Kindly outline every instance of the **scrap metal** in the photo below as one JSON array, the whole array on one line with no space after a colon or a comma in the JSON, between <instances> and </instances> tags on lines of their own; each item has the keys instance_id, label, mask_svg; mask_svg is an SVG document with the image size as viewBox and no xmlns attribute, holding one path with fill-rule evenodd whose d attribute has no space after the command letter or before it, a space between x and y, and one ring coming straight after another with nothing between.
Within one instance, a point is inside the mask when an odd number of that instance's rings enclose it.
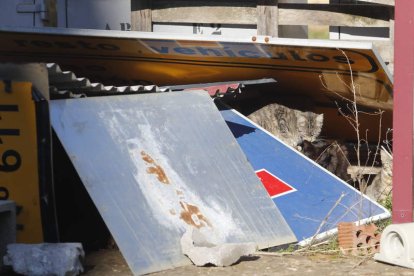
<instances>
[{"instance_id":1,"label":"scrap metal","mask_svg":"<svg viewBox=\"0 0 414 276\"><path fill-rule=\"evenodd\" d=\"M53 127L87 190L134 274L147 273L189 263L180 250L180 238L189 227L197 228L215 244L254 242L260 249L295 242L296 238L277 208L268 196L210 97L205 91L152 93L119 97L93 97L74 100L51 100L51 119Z\"/></svg>"}]
</instances>

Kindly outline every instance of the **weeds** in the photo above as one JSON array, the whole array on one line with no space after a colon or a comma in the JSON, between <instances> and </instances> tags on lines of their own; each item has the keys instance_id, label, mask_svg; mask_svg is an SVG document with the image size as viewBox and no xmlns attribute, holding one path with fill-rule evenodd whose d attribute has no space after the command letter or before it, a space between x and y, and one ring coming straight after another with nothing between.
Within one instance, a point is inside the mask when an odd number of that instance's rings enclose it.
<instances>
[{"instance_id":1,"label":"weeds","mask_svg":"<svg viewBox=\"0 0 414 276\"><path fill-rule=\"evenodd\" d=\"M375 161L379 155L381 144L382 117L383 111L379 110L369 113L358 109L358 99L361 95L359 86L354 81L354 77L350 61L346 53L342 50L338 49L342 54L346 58L350 75L350 82L349 84L337 74L338 80L347 88L350 95L349 98L329 89L320 75L321 84L328 90L336 94L345 104L346 110L339 106L338 102L336 102L338 111L353 128L356 136L356 144L354 148L357 158L357 162L358 170L355 176L355 180L356 184L363 193L366 189L368 184L371 180L372 175L368 175L368 179L364 177L367 173L365 169L374 167ZM331 210L321 223L308 246L298 249L293 252L279 252L279 254L301 254L328 253L341 254L341 252L336 235L325 242L316 245L313 244L317 235L330 216ZM379 117L379 128L375 150L372 152L369 146L368 131L361 133L360 126L361 126L360 117L361 114ZM388 225L390 224L391 220L386 220L378 221L375 223L380 233ZM392 207L391 193L379 204L381 204L391 211ZM367 149L367 155L366 162L362 164L361 150L365 145ZM362 220L362 204L364 197L361 192L361 197L359 201L360 206L359 209L358 220ZM387 148L391 150L391 143L388 139L389 129L384 143ZM372 164L368 164L369 160L372 160ZM370 253L367 257L373 257Z\"/></svg>"},{"instance_id":2,"label":"weeds","mask_svg":"<svg viewBox=\"0 0 414 276\"><path fill-rule=\"evenodd\" d=\"M382 206L384 206L391 214L392 212L392 195L390 192L384 200L379 202ZM375 224L378 228L378 232L380 232L381 233L386 227L392 223L392 219L390 218L388 218L388 219L376 221Z\"/></svg>"},{"instance_id":3,"label":"weeds","mask_svg":"<svg viewBox=\"0 0 414 276\"><path fill-rule=\"evenodd\" d=\"M338 111L354 130L356 137L356 144L354 148L357 158L357 166L359 169L356 174L354 179L355 183L353 187L357 186L361 191L365 191L368 184L371 180L372 176L368 174L368 179L363 178L367 169L373 167L376 160L379 154L381 143L382 117L384 111L380 110L369 112L361 111L358 107L358 100L361 95L360 90L360 86L355 83L352 67L348 57L344 50L338 49L346 59L350 76L350 82L349 84L337 74L338 81L340 81L348 90L350 97L346 97L328 88L320 75L321 82L325 89L337 95L345 104L345 108L341 107L336 101ZM374 152L372 152L369 146L368 131L365 132L365 134L361 133L360 126L361 126L360 117L362 114L372 116L379 116L379 128L376 147ZM362 164L361 149L365 146L367 150L366 162ZM370 157L372 157L372 164L368 164Z\"/></svg>"}]
</instances>

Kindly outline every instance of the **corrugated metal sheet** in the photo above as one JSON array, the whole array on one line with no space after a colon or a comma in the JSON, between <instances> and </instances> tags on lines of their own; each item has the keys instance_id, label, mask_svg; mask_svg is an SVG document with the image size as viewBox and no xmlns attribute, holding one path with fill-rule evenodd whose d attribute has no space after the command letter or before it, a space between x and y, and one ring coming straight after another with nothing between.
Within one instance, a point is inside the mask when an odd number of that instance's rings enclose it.
<instances>
[{"instance_id":1,"label":"corrugated metal sheet","mask_svg":"<svg viewBox=\"0 0 414 276\"><path fill-rule=\"evenodd\" d=\"M99 96L123 94L147 93L150 92L164 92L169 91L169 87L160 88L155 85L114 86L106 86L101 83L93 83L87 78L81 77L77 77L75 73L71 71L63 71L58 64L50 63L47 66L48 74L49 78L50 92L52 99L61 98L76 98L86 96Z\"/></svg>"},{"instance_id":2,"label":"corrugated metal sheet","mask_svg":"<svg viewBox=\"0 0 414 276\"><path fill-rule=\"evenodd\" d=\"M242 80L231 82L225 82L203 83L199 84L177 85L165 87L171 89L171 91L194 90L203 90L208 91L211 96L222 96L226 94L230 94L236 92L241 92L241 89L248 88L257 88L261 86L268 85L272 85L276 84L276 80L272 78L262 78L264 79L250 80Z\"/></svg>"},{"instance_id":3,"label":"corrugated metal sheet","mask_svg":"<svg viewBox=\"0 0 414 276\"><path fill-rule=\"evenodd\" d=\"M154 93L116 97L100 97L51 101L51 119L53 127L72 161L87 190L107 225L134 274L143 274L189 263L180 248L180 239L187 227L197 227L215 243L230 242L255 242L260 249L297 241L282 215L269 197L208 94L204 91L192 92Z\"/></svg>"},{"instance_id":4,"label":"corrugated metal sheet","mask_svg":"<svg viewBox=\"0 0 414 276\"><path fill-rule=\"evenodd\" d=\"M200 90L202 89L208 91L211 96L221 96L236 92L240 92L241 89L257 88L258 86L269 85L274 85L276 80L269 78L254 80L245 80L230 82L220 82L169 86L159 87L155 85L116 86L106 86L101 83L93 83L88 78L78 77L73 71L63 71L58 64L50 63L47 66L50 88L50 92L52 99L76 98L84 97L129 94L146 93L153 92L163 92L189 90Z\"/></svg>"}]
</instances>

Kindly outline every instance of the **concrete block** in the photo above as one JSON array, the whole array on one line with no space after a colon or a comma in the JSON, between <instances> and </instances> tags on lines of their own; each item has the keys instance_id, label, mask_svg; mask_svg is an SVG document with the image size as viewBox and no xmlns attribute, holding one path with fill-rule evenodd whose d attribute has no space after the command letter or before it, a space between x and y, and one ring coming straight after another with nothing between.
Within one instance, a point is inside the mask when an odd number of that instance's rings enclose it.
<instances>
[{"instance_id":1,"label":"concrete block","mask_svg":"<svg viewBox=\"0 0 414 276\"><path fill-rule=\"evenodd\" d=\"M224 243L217 245L211 242L211 237L208 239L206 234L201 232L197 229L188 229L181 238L181 246L183 254L187 256L196 266L203 266L208 264L212 264L216 266L228 266L237 262L240 258L240 257L252 254L256 251L256 245L253 243Z\"/></svg>"},{"instance_id":2,"label":"concrete block","mask_svg":"<svg viewBox=\"0 0 414 276\"><path fill-rule=\"evenodd\" d=\"M4 262L2 262L3 257L6 253L6 249L7 245L16 242L16 211L15 202L8 200L0 200L0 271Z\"/></svg>"},{"instance_id":3,"label":"concrete block","mask_svg":"<svg viewBox=\"0 0 414 276\"><path fill-rule=\"evenodd\" d=\"M375 260L391 264L409 268L414 269L414 223L404 223L400 224L392 224L387 226L383 231L381 239L381 248L380 253L375 254L374 258Z\"/></svg>"},{"instance_id":4,"label":"concrete block","mask_svg":"<svg viewBox=\"0 0 414 276\"><path fill-rule=\"evenodd\" d=\"M59 243L55 244L47 243L43 244L9 244L7 247L7 254L4 258L4 264L7 265L12 266L14 272L25 275L30 275L34 276L39 275L60 275L64 276L73 275L77 275L84 271L80 260L84 257L84 252L81 243Z\"/></svg>"}]
</instances>

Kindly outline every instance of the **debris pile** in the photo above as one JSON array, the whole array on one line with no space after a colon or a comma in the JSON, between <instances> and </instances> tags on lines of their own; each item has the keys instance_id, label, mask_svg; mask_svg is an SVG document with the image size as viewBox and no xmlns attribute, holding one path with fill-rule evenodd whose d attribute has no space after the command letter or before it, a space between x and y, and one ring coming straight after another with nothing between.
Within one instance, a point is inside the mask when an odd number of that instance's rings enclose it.
<instances>
[{"instance_id":1,"label":"debris pile","mask_svg":"<svg viewBox=\"0 0 414 276\"><path fill-rule=\"evenodd\" d=\"M40 40L12 52L23 57L38 55L51 61L33 76L43 73L42 82L49 84L39 92L31 79L8 79L0 82L0 96L8 100L8 104L0 105L1 119L11 125L1 133L7 136L0 144L8 149L2 155L0 168L12 181L0 185L0 196L15 199L18 229L17 242L31 243L25 235L34 234L29 226L36 226L36 239L63 243L9 244L4 262L18 273L32 275L75 275L84 271L81 263L86 251L100 248L103 240L112 236L134 275L149 273L187 264L229 266L260 250L271 250L284 245L309 246L337 234L339 223L347 234L339 233L340 242L345 251L365 243L377 245L377 236L351 226L390 217L387 209L360 192L365 187L349 185L353 178L366 185L359 171L367 162L380 166L378 154L362 160L358 150L356 174L348 170L354 147L361 149L360 142L366 140L368 153L373 139L358 135L358 141L352 141L356 131L383 133L369 112L384 108L383 126L390 126L392 118L391 80L374 51L366 45L349 44L347 49L315 44L296 45L254 41L220 41L189 38L181 40L128 37L87 36L74 32L52 35L41 31L35 35ZM86 49L82 55L71 47L50 47L50 53L38 52L41 45L72 45L71 40L106 47ZM370 88L355 94L346 83L354 80L348 70L355 71L355 81ZM28 33L7 32L2 35L13 45ZM34 175L30 179L21 178L23 168ZM383 173L380 182L391 175ZM247 80L232 81L240 76ZM27 214L40 214L34 219ZM22 197L30 193L34 198Z\"/></svg>"}]
</instances>

